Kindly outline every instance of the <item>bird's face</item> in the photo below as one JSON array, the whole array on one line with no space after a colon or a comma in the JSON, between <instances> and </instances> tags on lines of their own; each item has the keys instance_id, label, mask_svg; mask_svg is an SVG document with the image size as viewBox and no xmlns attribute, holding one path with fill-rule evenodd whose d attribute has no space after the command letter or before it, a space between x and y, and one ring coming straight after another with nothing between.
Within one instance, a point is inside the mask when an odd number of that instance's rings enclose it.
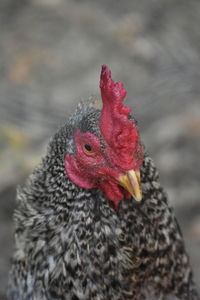
<instances>
[{"instance_id":1,"label":"bird's face","mask_svg":"<svg viewBox=\"0 0 200 300\"><path fill-rule=\"evenodd\" d=\"M143 153L136 124L129 118L130 108L121 105L126 93L121 83L116 83L112 80L110 71L103 65L100 84L103 103L103 107L99 118L97 113L95 125L99 134L95 134L95 132L90 130L90 126L84 126L84 130L80 128L76 128L73 133L74 153L65 155L64 161L66 173L70 180L80 187L88 189L93 188L100 188L113 203L117 210L119 202L124 198L128 198L132 195L136 200L140 201L142 197L140 185L140 170L143 160ZM89 115L85 117L87 125L91 122Z\"/></svg>"}]
</instances>

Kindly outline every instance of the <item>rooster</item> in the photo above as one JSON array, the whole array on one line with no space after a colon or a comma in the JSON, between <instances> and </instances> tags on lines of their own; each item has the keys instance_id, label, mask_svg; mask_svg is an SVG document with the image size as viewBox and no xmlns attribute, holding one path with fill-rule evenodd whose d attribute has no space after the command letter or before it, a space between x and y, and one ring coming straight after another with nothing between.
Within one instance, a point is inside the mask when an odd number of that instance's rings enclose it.
<instances>
[{"instance_id":1,"label":"rooster","mask_svg":"<svg viewBox=\"0 0 200 300\"><path fill-rule=\"evenodd\" d=\"M15 247L7 294L9 300L117 300L168 299L195 300L199 299L193 279L188 257L186 253L182 235L172 209L159 182L157 169L141 143L136 120L131 115L131 109L123 104L126 94L122 83L113 81L110 70L106 66L102 66L100 84L102 108L98 108L93 100L80 104L75 112L50 141L46 155L22 188L18 190L17 201L18 205L14 215L15 229Z\"/></svg>"}]
</instances>

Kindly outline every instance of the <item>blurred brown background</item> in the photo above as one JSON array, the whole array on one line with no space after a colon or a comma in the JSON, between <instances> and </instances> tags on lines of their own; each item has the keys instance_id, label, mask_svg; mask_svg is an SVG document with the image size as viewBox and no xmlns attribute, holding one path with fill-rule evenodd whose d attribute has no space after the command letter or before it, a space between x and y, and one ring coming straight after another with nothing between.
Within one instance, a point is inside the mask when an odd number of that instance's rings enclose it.
<instances>
[{"instance_id":1,"label":"blurred brown background","mask_svg":"<svg viewBox=\"0 0 200 300\"><path fill-rule=\"evenodd\" d=\"M14 207L16 185L23 181L40 159L49 138L70 113L78 101L98 92L100 68L102 64L107 64L112 70L114 78L123 82L128 91L127 102L131 105L140 125L142 138L160 170L161 180L167 191L184 233L186 243L194 268L196 280L200 288L200 166L199 162L200 150L200 2L192 0L142 0L138 1L120 0L73 0L0 0L0 7L0 295L5 290L12 248L12 215Z\"/></svg>"}]
</instances>

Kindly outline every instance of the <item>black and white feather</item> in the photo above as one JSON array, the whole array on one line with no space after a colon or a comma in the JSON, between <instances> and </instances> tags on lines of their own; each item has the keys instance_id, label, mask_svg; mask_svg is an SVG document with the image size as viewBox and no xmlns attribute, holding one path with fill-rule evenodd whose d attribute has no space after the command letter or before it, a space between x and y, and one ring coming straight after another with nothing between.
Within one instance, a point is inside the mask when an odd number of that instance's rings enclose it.
<instances>
[{"instance_id":1,"label":"black and white feather","mask_svg":"<svg viewBox=\"0 0 200 300\"><path fill-rule=\"evenodd\" d=\"M77 186L66 177L63 161L65 153L73 153L74 149L73 135L75 128L91 131L98 135L99 110L88 105L80 107L65 126L60 129L51 140L46 155L22 188L18 189L17 200L17 208L14 215L15 229L15 248L9 282L8 293L8 300L121 300L164 299L195 300L199 299L194 285L188 257L186 253L182 236L172 209L169 205L166 196L159 182L158 173L150 157L146 153L141 173L143 200L139 203L132 199L122 200L117 212L99 189L86 190Z\"/></svg>"}]
</instances>

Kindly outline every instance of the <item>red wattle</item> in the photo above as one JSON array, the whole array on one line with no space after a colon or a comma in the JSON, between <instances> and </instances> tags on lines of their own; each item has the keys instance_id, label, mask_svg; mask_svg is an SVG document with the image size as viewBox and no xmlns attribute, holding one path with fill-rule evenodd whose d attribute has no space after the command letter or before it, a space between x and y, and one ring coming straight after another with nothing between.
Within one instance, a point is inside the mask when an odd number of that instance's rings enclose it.
<instances>
[{"instance_id":1,"label":"red wattle","mask_svg":"<svg viewBox=\"0 0 200 300\"><path fill-rule=\"evenodd\" d=\"M111 200L116 210L118 210L119 203L122 199L123 201L124 196L120 189L120 188L117 184L117 183L110 181L101 181L99 185L100 188L107 197L110 201Z\"/></svg>"}]
</instances>

